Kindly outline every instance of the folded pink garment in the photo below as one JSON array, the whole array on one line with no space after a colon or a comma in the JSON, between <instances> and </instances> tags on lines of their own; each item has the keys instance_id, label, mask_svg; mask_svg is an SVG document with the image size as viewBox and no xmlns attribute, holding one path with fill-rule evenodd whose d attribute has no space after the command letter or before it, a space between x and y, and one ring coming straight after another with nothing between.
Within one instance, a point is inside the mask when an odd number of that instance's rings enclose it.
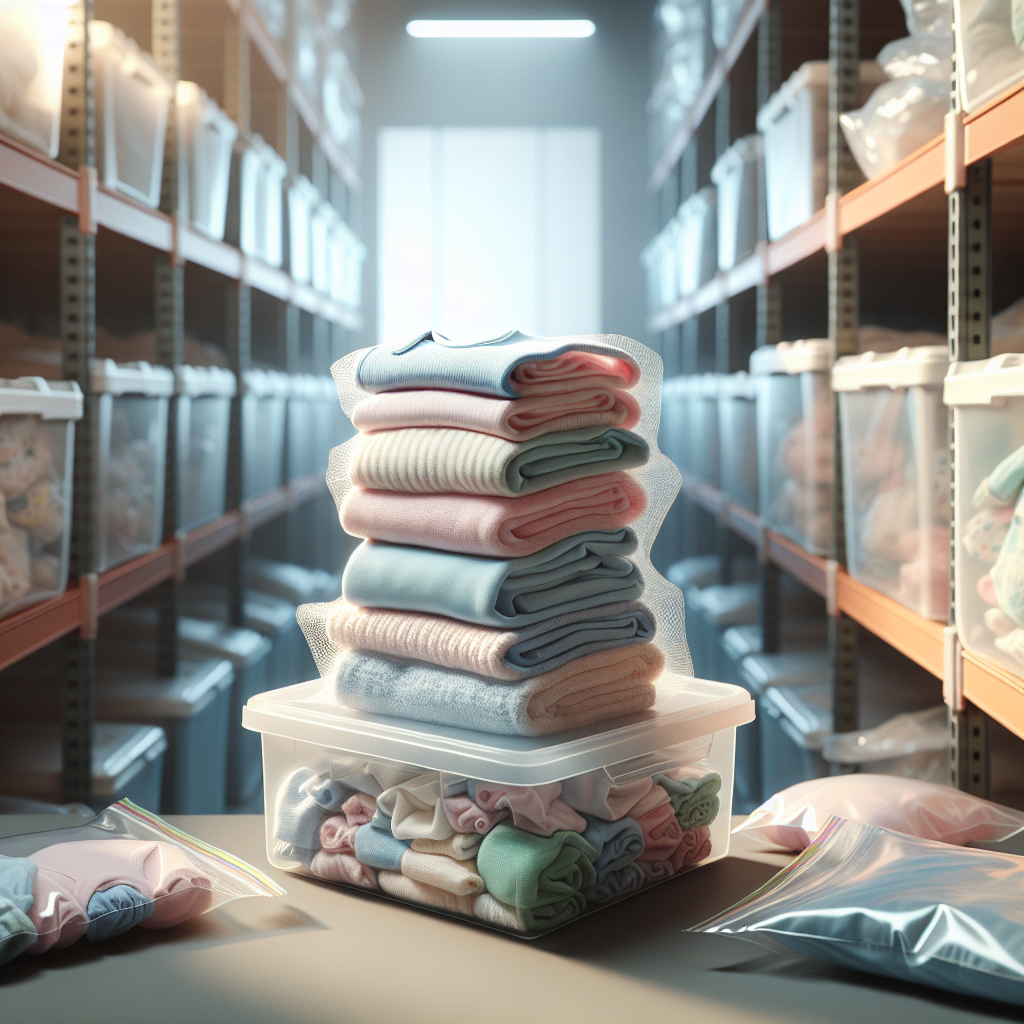
<instances>
[{"instance_id":1,"label":"folded pink garment","mask_svg":"<svg viewBox=\"0 0 1024 1024\"><path fill-rule=\"evenodd\" d=\"M364 793L356 793L342 804L341 810L345 817L347 824L351 826L357 826L369 823L376 811L376 798Z\"/></svg>"},{"instance_id":2,"label":"folded pink garment","mask_svg":"<svg viewBox=\"0 0 1024 1024\"><path fill-rule=\"evenodd\" d=\"M645 794L629 809L628 814L637 820L655 810L671 802L668 792L663 786L652 784Z\"/></svg>"},{"instance_id":3,"label":"folded pink garment","mask_svg":"<svg viewBox=\"0 0 1024 1024\"><path fill-rule=\"evenodd\" d=\"M458 832L444 840L418 838L413 840L411 849L420 853L442 855L460 861L474 860L482 840L482 835L474 831L473 833L462 833Z\"/></svg>"},{"instance_id":4,"label":"folded pink garment","mask_svg":"<svg viewBox=\"0 0 1024 1024\"><path fill-rule=\"evenodd\" d=\"M432 390L384 392L363 399L354 408L352 418L353 425L362 432L419 427L452 427L490 434L514 441L528 440L549 432L575 430L593 426L619 426L629 430L640 420L641 410L637 400L626 392L601 388L560 394L508 400L461 392Z\"/></svg>"},{"instance_id":5,"label":"folded pink garment","mask_svg":"<svg viewBox=\"0 0 1024 1024\"><path fill-rule=\"evenodd\" d=\"M639 372L623 360L608 356L582 351L569 351L555 358L541 361L521 363L514 369L509 379L511 386L523 396L572 392L597 387L632 388L639 378Z\"/></svg>"},{"instance_id":6,"label":"folded pink garment","mask_svg":"<svg viewBox=\"0 0 1024 1024\"><path fill-rule=\"evenodd\" d=\"M511 813L507 808L493 812L487 812L478 807L466 794L445 798L443 802L445 814L453 829L460 833L476 833L483 835L490 831L495 825L509 817Z\"/></svg>"},{"instance_id":7,"label":"folded pink garment","mask_svg":"<svg viewBox=\"0 0 1024 1024\"><path fill-rule=\"evenodd\" d=\"M653 884L664 880L671 877L675 874L676 870L673 864L669 859L662 861L637 861L637 866L643 871L645 878L645 884Z\"/></svg>"},{"instance_id":8,"label":"folded pink garment","mask_svg":"<svg viewBox=\"0 0 1024 1024\"><path fill-rule=\"evenodd\" d=\"M346 853L328 852L321 849L313 858L310 869L315 876L330 881L355 885L362 888L371 889L377 888L377 877L373 869L363 864L354 857Z\"/></svg>"},{"instance_id":9,"label":"folded pink garment","mask_svg":"<svg viewBox=\"0 0 1024 1024\"><path fill-rule=\"evenodd\" d=\"M680 847L683 841L683 830L675 816L671 804L663 805L636 820L644 834L644 851L638 856L637 861L671 861L674 870L678 870L682 865L686 851Z\"/></svg>"},{"instance_id":10,"label":"folded pink garment","mask_svg":"<svg viewBox=\"0 0 1024 1024\"><path fill-rule=\"evenodd\" d=\"M562 781L561 799L576 811L589 814L607 821L616 821L627 815L633 807L652 790L654 784L652 776L645 776L625 784L614 784L605 771L601 769Z\"/></svg>"},{"instance_id":11,"label":"folded pink garment","mask_svg":"<svg viewBox=\"0 0 1024 1024\"><path fill-rule=\"evenodd\" d=\"M341 508L341 526L352 536L434 548L447 551L494 557L513 557L532 554L555 542L584 531L621 529L636 520L647 509L647 496L642 486L625 471L571 481L536 493L515 498L464 494L410 494L354 488L347 496Z\"/></svg>"},{"instance_id":12,"label":"folded pink garment","mask_svg":"<svg viewBox=\"0 0 1024 1024\"><path fill-rule=\"evenodd\" d=\"M378 873L378 883L382 891L404 901L422 905L441 911L463 914L472 917L476 895L459 895L406 876L399 872L387 870L383 870Z\"/></svg>"},{"instance_id":13,"label":"folded pink garment","mask_svg":"<svg viewBox=\"0 0 1024 1024\"><path fill-rule=\"evenodd\" d=\"M327 852L339 854L354 854L354 840L355 832L358 826L349 823L343 814L334 814L327 818L321 823L319 833L321 848Z\"/></svg>"},{"instance_id":14,"label":"folded pink garment","mask_svg":"<svg viewBox=\"0 0 1024 1024\"><path fill-rule=\"evenodd\" d=\"M682 861L682 866L700 863L710 855L712 848L709 826L702 826L692 829L684 829L680 848L683 852Z\"/></svg>"},{"instance_id":15,"label":"folded pink garment","mask_svg":"<svg viewBox=\"0 0 1024 1024\"><path fill-rule=\"evenodd\" d=\"M550 836L556 831L572 831L581 833L587 828L587 822L558 797L562 787L560 782L531 787L501 786L477 782L474 791L474 800L483 811L508 809L511 813L514 826L528 832L543 836Z\"/></svg>"}]
</instances>

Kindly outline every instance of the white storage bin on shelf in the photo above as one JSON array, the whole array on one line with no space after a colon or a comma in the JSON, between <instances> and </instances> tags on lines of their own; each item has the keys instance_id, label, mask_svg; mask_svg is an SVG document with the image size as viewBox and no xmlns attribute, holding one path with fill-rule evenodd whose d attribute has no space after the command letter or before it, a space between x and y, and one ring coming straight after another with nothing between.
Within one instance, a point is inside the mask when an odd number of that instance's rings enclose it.
<instances>
[{"instance_id":1,"label":"white storage bin on shelf","mask_svg":"<svg viewBox=\"0 0 1024 1024\"><path fill-rule=\"evenodd\" d=\"M1024 449L1024 354L1004 354L990 359L952 364L944 385L944 402L954 409L955 448L954 527L956 541L955 603L957 628L963 648L1002 664L1018 676L1024 676Z\"/></svg>"},{"instance_id":2,"label":"white storage bin on shelf","mask_svg":"<svg viewBox=\"0 0 1024 1024\"><path fill-rule=\"evenodd\" d=\"M764 138L764 158L767 199L767 224L769 239L776 240L807 221L824 206L827 187L829 70L827 61L809 61L799 67L757 114L757 128ZM861 104L876 87L889 79L875 61L862 61L860 65Z\"/></svg>"},{"instance_id":3,"label":"white storage bin on shelf","mask_svg":"<svg viewBox=\"0 0 1024 1024\"><path fill-rule=\"evenodd\" d=\"M718 267L717 212L716 190L714 186L706 186L685 200L679 207L677 235L679 250L679 293L681 297L689 296L714 277Z\"/></svg>"},{"instance_id":4,"label":"white storage bin on shelf","mask_svg":"<svg viewBox=\"0 0 1024 1024\"><path fill-rule=\"evenodd\" d=\"M711 170L711 179L717 190L717 237L719 269L727 270L755 252L758 242L767 238L765 181L764 174L764 147L762 135L755 133L736 140L717 160Z\"/></svg>"},{"instance_id":5,"label":"white storage bin on shelf","mask_svg":"<svg viewBox=\"0 0 1024 1024\"><path fill-rule=\"evenodd\" d=\"M320 411L319 399L321 394L320 379L309 374L291 374L287 410L286 451L286 479L290 482L315 473L318 464L317 435L317 418Z\"/></svg>"},{"instance_id":6,"label":"white storage bin on shelf","mask_svg":"<svg viewBox=\"0 0 1024 1024\"><path fill-rule=\"evenodd\" d=\"M1019 83L1024 77L1024 13L1018 0L955 0L956 54L958 85L964 110L973 113L990 100Z\"/></svg>"},{"instance_id":7,"label":"white storage bin on shelf","mask_svg":"<svg viewBox=\"0 0 1024 1024\"><path fill-rule=\"evenodd\" d=\"M923 346L890 353L869 352L839 359L832 372L832 388L839 393L842 442L847 566L851 575L904 604L926 618L945 621L948 615L950 534L948 414L942 402L942 382L949 364L946 346Z\"/></svg>"},{"instance_id":8,"label":"white storage bin on shelf","mask_svg":"<svg viewBox=\"0 0 1024 1024\"><path fill-rule=\"evenodd\" d=\"M163 535L164 486L169 397L174 392L175 380L172 370L142 362L118 364L108 359L94 361L91 373L92 390L98 399L98 413L94 426L99 475L94 497L95 510L97 572L157 548Z\"/></svg>"},{"instance_id":9,"label":"white storage bin on shelf","mask_svg":"<svg viewBox=\"0 0 1024 1024\"><path fill-rule=\"evenodd\" d=\"M680 221L677 214L648 245L641 258L647 274L648 288L649 310L653 313L673 305L680 297Z\"/></svg>"},{"instance_id":10,"label":"white storage bin on shelf","mask_svg":"<svg viewBox=\"0 0 1024 1024\"><path fill-rule=\"evenodd\" d=\"M694 377L688 402L689 420L689 431L685 442L691 449L691 470L697 478L714 487L718 487L720 482L719 447L719 425L718 398L721 375L708 373Z\"/></svg>"},{"instance_id":11,"label":"white storage bin on shelf","mask_svg":"<svg viewBox=\"0 0 1024 1024\"><path fill-rule=\"evenodd\" d=\"M334 222L330 237L331 291L332 298L343 303L353 310L358 310L362 303L362 270L366 255L367 249L347 225L338 218Z\"/></svg>"},{"instance_id":12,"label":"white storage bin on shelf","mask_svg":"<svg viewBox=\"0 0 1024 1024\"><path fill-rule=\"evenodd\" d=\"M53 158L58 156L62 99L65 39L67 28L67 0L0 0L0 79L3 83L0 93L0 132L36 149Z\"/></svg>"},{"instance_id":13,"label":"white storage bin on shelf","mask_svg":"<svg viewBox=\"0 0 1024 1024\"><path fill-rule=\"evenodd\" d=\"M96 722L93 733L91 794L95 807L104 807L126 797L146 809L159 810L164 760L167 742L163 729L154 726ZM8 720L0 723L0 793L54 802L61 800L61 728L57 722L27 722Z\"/></svg>"},{"instance_id":14,"label":"white storage bin on shelf","mask_svg":"<svg viewBox=\"0 0 1024 1024\"><path fill-rule=\"evenodd\" d=\"M162 74L151 56L145 53L117 27L106 22L92 21L89 32L90 54L93 70L96 113L96 143L98 174L101 182L155 209L159 204L168 109L175 88Z\"/></svg>"},{"instance_id":15,"label":"white storage bin on shelf","mask_svg":"<svg viewBox=\"0 0 1024 1024\"><path fill-rule=\"evenodd\" d=\"M721 489L728 498L756 514L758 508L758 483L756 409L756 387L754 379L744 371L724 376L720 380L718 396L720 480Z\"/></svg>"},{"instance_id":16,"label":"white storage bin on shelf","mask_svg":"<svg viewBox=\"0 0 1024 1024\"><path fill-rule=\"evenodd\" d=\"M663 385L661 418L659 428L659 447L680 470L686 473L693 473L693 452L690 440L690 404L697 378L691 375L684 375L665 379Z\"/></svg>"},{"instance_id":17,"label":"white storage bin on shelf","mask_svg":"<svg viewBox=\"0 0 1024 1024\"><path fill-rule=\"evenodd\" d=\"M376 891L389 897L529 937L543 933L657 881L728 855L734 731L754 713L749 696L738 687L692 679L680 693L611 729L605 725L545 739L507 738L452 728L432 727L350 711L334 703L331 683L319 680L251 698L242 724L263 734L267 853L274 866ZM633 808L645 823L651 814L666 818L665 859L650 859L641 825L628 814ZM365 808L356 821L368 822L381 798L376 824L361 826L346 854L334 839L357 803ZM623 856L615 870L584 835L585 828L603 849L618 834ZM435 859L448 839L466 851L467 860ZM676 796L676 804L656 800L651 777ZM423 828L418 831L407 813L418 806ZM435 840L409 849L413 834ZM501 811L503 792L513 800L512 812ZM527 801L545 821L528 818ZM548 814L558 818L553 834L546 824ZM559 868L550 874L545 866L557 857ZM596 816L583 819L573 805Z\"/></svg>"},{"instance_id":18,"label":"white storage bin on shelf","mask_svg":"<svg viewBox=\"0 0 1024 1024\"><path fill-rule=\"evenodd\" d=\"M229 186L232 147L239 133L236 125L205 92L201 87L191 82L180 81L176 83L175 112L178 141L180 214L202 233L218 241L224 238Z\"/></svg>"},{"instance_id":19,"label":"white storage bin on shelf","mask_svg":"<svg viewBox=\"0 0 1024 1024\"><path fill-rule=\"evenodd\" d=\"M310 181L304 176L300 176L287 191L289 246L289 271L293 279L301 283L307 284L311 281L312 265L311 221L313 209L319 201L319 194Z\"/></svg>"},{"instance_id":20,"label":"white storage bin on shelf","mask_svg":"<svg viewBox=\"0 0 1024 1024\"><path fill-rule=\"evenodd\" d=\"M333 207L327 201L319 201L311 213L310 228L311 258L310 279L313 287L320 292L330 295L333 275L331 240L334 235L335 225L339 218Z\"/></svg>"},{"instance_id":21,"label":"white storage bin on shelf","mask_svg":"<svg viewBox=\"0 0 1024 1024\"><path fill-rule=\"evenodd\" d=\"M290 385L288 374L271 370L249 370L242 375L242 500L248 500L260 497L281 487L284 482L284 453L287 401Z\"/></svg>"},{"instance_id":22,"label":"white storage bin on shelf","mask_svg":"<svg viewBox=\"0 0 1024 1024\"><path fill-rule=\"evenodd\" d=\"M750 371L757 381L757 441L760 514L767 528L783 534L814 554L828 555L831 532L831 508L834 473L834 421L830 373L834 357L834 346L826 339L811 339L761 347L750 356Z\"/></svg>"},{"instance_id":23,"label":"white storage bin on shelf","mask_svg":"<svg viewBox=\"0 0 1024 1024\"><path fill-rule=\"evenodd\" d=\"M175 389L177 397L177 451L181 501L179 521L182 530L191 530L225 514L226 488L231 401L236 392L236 379L232 372L223 368L180 366L175 369Z\"/></svg>"},{"instance_id":24,"label":"white storage bin on shelf","mask_svg":"<svg viewBox=\"0 0 1024 1024\"><path fill-rule=\"evenodd\" d=\"M280 267L283 262L283 187L288 165L259 135L253 134L241 157L239 246L246 254L259 258L271 266Z\"/></svg>"},{"instance_id":25,"label":"white storage bin on shelf","mask_svg":"<svg viewBox=\"0 0 1024 1024\"><path fill-rule=\"evenodd\" d=\"M67 582L70 543L75 421L83 416L83 399L77 384L69 381L46 381L40 377L24 377L12 380L0 380L0 503L3 507L0 535L0 619L22 608L64 593Z\"/></svg>"}]
</instances>

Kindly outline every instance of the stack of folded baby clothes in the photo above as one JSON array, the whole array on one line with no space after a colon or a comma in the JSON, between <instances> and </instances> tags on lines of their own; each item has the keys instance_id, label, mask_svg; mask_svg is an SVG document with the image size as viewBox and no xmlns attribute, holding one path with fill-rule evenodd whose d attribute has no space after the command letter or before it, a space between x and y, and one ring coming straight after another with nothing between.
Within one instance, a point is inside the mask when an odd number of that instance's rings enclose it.
<instances>
[{"instance_id":1,"label":"stack of folded baby clothes","mask_svg":"<svg viewBox=\"0 0 1024 1024\"><path fill-rule=\"evenodd\" d=\"M369 349L356 367L355 384L366 395L351 412L359 433L348 454L348 491L340 513L346 532L366 539L347 562L342 597L323 623L329 642L344 655L336 662L336 696L342 704L359 710L500 734L540 736L586 726L644 710L653 704L664 659L655 643L656 617L642 599L646 583L633 559L639 540L629 526L648 508L645 490L630 472L650 460L649 443L632 430L642 413L629 391L639 383L640 368L626 352L601 339L542 339L515 333L492 344L461 349L430 333L399 350Z\"/></svg>"}]
</instances>

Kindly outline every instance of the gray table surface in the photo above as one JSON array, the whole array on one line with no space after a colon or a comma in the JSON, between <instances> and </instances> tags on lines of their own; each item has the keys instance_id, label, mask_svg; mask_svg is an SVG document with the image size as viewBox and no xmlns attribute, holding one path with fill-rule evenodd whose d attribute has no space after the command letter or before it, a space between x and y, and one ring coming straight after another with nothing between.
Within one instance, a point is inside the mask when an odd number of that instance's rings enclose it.
<instances>
[{"instance_id":1,"label":"gray table surface","mask_svg":"<svg viewBox=\"0 0 1024 1024\"><path fill-rule=\"evenodd\" d=\"M252 1024L259 1022L481 1022L692 1022L698 1024L762 1022L872 1024L941 1024L977 1020L1021 1020L1021 1010L838 970L796 955L782 958L741 940L682 931L750 894L790 859L734 837L730 856L569 925L542 939L525 941L362 893L282 872L267 865L262 816L181 816L168 819L179 827L252 862L287 889L286 897L238 899L190 923L165 931L134 931L106 943L85 943L39 957L26 955L0 969L0 1022L115 1024L120 1022ZM54 817L1 816L0 836L78 822Z\"/></svg>"}]
</instances>

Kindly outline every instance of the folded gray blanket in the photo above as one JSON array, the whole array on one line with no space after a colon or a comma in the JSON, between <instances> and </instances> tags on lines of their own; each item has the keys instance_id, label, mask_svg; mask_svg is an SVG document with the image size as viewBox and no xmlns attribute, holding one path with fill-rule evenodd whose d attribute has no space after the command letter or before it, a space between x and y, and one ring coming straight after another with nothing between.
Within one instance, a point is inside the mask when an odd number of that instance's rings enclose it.
<instances>
[{"instance_id":1,"label":"folded gray blanket","mask_svg":"<svg viewBox=\"0 0 1024 1024\"><path fill-rule=\"evenodd\" d=\"M373 541L363 542L348 560L343 579L343 595L347 604L365 608L384 608L431 613L480 624L515 628L541 622L556 616L618 602L635 600L645 589L637 567L626 557L637 549L637 538L631 529L613 531L593 531L569 537L531 555L513 559L495 559Z\"/></svg>"}]
</instances>

